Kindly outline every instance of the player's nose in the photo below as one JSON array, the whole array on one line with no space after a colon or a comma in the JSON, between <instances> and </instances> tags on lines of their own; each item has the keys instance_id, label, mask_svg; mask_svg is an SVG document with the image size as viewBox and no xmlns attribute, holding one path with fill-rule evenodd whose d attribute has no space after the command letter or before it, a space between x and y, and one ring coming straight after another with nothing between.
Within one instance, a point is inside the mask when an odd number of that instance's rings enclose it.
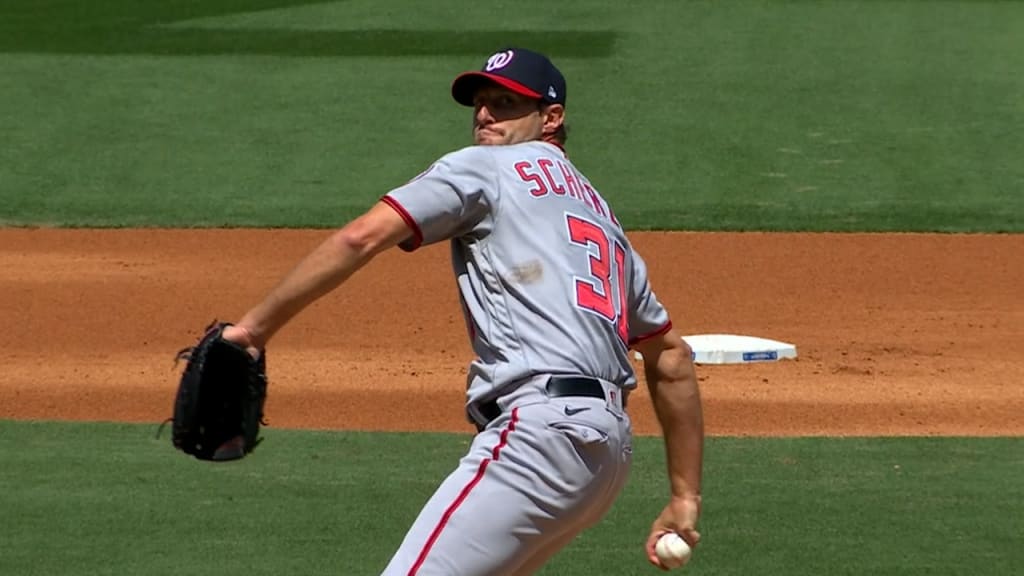
<instances>
[{"instance_id":1,"label":"player's nose","mask_svg":"<svg viewBox=\"0 0 1024 576\"><path fill-rule=\"evenodd\" d=\"M484 125L492 122L495 120L493 115L486 105L482 104L478 104L475 108L475 118L478 124Z\"/></svg>"}]
</instances>

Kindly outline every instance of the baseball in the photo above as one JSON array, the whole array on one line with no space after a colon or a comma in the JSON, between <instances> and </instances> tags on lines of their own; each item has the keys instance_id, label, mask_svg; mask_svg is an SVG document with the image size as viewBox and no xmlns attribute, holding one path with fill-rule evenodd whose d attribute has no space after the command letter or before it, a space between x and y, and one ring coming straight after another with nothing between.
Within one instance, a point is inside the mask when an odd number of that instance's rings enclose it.
<instances>
[{"instance_id":1,"label":"baseball","mask_svg":"<svg viewBox=\"0 0 1024 576\"><path fill-rule=\"evenodd\" d=\"M662 565L667 568L677 568L683 566L689 561L691 554L691 548L684 539L674 532L667 532L658 539L655 550L658 558Z\"/></svg>"}]
</instances>

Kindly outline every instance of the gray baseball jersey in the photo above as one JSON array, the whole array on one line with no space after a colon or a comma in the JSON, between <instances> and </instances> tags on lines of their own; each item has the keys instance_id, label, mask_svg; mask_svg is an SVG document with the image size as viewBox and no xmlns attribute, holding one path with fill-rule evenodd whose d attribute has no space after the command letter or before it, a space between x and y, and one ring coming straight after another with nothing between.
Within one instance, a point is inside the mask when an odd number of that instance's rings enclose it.
<instances>
[{"instance_id":1,"label":"gray baseball jersey","mask_svg":"<svg viewBox=\"0 0 1024 576\"><path fill-rule=\"evenodd\" d=\"M631 425L622 403L622 389L636 387L627 345L670 329L669 317L650 289L643 260L633 250L607 203L557 146L537 141L509 146L468 147L445 156L414 180L384 196L383 200L400 213L415 234L401 248L408 250L451 238L452 261L476 358L469 373L467 413L484 428L474 438L469 450L426 503L384 571L384 576L525 576L534 573L573 538L604 516L625 484L632 458ZM547 395L545 385L554 374L600 378L605 398ZM484 419L478 405L494 399L500 404L500 415Z\"/></svg>"},{"instance_id":2,"label":"gray baseball jersey","mask_svg":"<svg viewBox=\"0 0 1024 576\"><path fill-rule=\"evenodd\" d=\"M468 379L469 404L507 392L509 386L534 374L576 374L600 378L626 389L636 386L627 346L645 338L660 335L671 327L668 315L651 290L644 261L636 254L606 201L557 146L535 141L509 146L472 146L447 154L411 182L388 193L383 199L400 213L415 233L402 247L406 251L451 238L452 260L474 351L478 356L471 366Z\"/></svg>"}]
</instances>

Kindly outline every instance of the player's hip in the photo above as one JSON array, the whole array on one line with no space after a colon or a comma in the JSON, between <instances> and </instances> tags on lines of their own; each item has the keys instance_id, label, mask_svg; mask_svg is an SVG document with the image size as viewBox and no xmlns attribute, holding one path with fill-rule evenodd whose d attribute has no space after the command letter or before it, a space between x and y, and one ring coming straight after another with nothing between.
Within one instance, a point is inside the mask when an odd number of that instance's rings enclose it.
<instances>
[{"instance_id":1,"label":"player's hip","mask_svg":"<svg viewBox=\"0 0 1024 576\"><path fill-rule=\"evenodd\" d=\"M592 396L574 395L556 396L521 394L478 434L464 464L474 469L484 460L492 460L493 474L511 473L517 479L531 482L530 493L542 494L541 486L547 486L554 500L564 501L573 500L566 494L573 494L583 502L607 491L628 473L632 460L632 431L629 418L619 405L611 405L609 400Z\"/></svg>"},{"instance_id":2,"label":"player's hip","mask_svg":"<svg viewBox=\"0 0 1024 576\"><path fill-rule=\"evenodd\" d=\"M467 409L470 417L481 430L497 424L499 419L507 420L516 408L544 406L541 412L549 419L566 419L608 427L608 432L630 431L628 415L625 410L627 392L615 384L601 379L576 375L546 375L533 376L518 383L507 392L489 400L471 402Z\"/></svg>"}]
</instances>

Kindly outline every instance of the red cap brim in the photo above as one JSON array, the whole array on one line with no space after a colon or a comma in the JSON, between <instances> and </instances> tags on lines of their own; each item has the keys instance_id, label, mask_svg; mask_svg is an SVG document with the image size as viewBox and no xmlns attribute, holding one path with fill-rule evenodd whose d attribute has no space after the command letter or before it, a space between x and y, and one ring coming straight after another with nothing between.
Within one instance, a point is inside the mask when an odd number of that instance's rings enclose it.
<instances>
[{"instance_id":1,"label":"red cap brim","mask_svg":"<svg viewBox=\"0 0 1024 576\"><path fill-rule=\"evenodd\" d=\"M452 96L459 103L466 106L473 106L473 98L480 85L485 82L493 82L523 96L540 99L542 95L523 85L508 78L484 72L473 71L460 74L452 83Z\"/></svg>"}]
</instances>

